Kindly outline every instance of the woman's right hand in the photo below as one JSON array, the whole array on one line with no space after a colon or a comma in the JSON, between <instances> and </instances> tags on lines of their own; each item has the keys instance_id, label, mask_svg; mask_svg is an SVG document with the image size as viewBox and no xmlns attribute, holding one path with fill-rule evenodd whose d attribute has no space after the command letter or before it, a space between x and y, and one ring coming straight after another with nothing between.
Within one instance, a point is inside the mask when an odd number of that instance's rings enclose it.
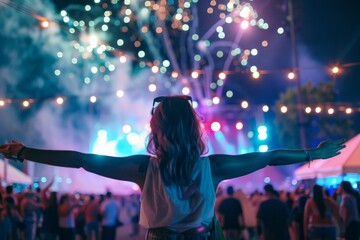
<instances>
[{"instance_id":1,"label":"woman's right hand","mask_svg":"<svg viewBox=\"0 0 360 240\"><path fill-rule=\"evenodd\" d=\"M0 147L0 153L2 154L7 158L13 159L17 159L20 151L24 146L22 143L12 140L12 142L7 144L1 144Z\"/></svg>"}]
</instances>

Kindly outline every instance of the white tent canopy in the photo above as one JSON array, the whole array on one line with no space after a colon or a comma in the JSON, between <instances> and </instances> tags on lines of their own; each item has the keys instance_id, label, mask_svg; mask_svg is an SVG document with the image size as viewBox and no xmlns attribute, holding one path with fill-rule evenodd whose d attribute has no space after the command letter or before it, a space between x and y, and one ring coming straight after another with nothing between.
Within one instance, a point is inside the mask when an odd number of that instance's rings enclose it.
<instances>
[{"instance_id":1,"label":"white tent canopy","mask_svg":"<svg viewBox=\"0 0 360 240\"><path fill-rule=\"evenodd\" d=\"M0 160L0 176L1 180L5 180L8 183L13 183L28 184L32 184L32 178L27 175L16 168L9 164L5 164L5 162L4 160ZM6 173L6 180L5 177L5 171ZM5 168L6 166L6 170Z\"/></svg>"},{"instance_id":2,"label":"white tent canopy","mask_svg":"<svg viewBox=\"0 0 360 240\"><path fill-rule=\"evenodd\" d=\"M360 173L360 134L359 134L346 142L346 148L341 151L343 152L339 155L327 160L316 160L311 163L310 167L306 164L302 166L295 170L294 174L296 179L301 180L305 179L324 178L331 176L340 176L345 174Z\"/></svg>"}]
</instances>

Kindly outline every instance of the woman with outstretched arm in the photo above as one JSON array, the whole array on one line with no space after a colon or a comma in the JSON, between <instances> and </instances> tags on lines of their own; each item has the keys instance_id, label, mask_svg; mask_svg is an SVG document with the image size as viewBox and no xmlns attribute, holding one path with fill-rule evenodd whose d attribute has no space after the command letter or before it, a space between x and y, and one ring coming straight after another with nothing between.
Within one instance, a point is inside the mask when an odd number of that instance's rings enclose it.
<instances>
[{"instance_id":1,"label":"woman with outstretched arm","mask_svg":"<svg viewBox=\"0 0 360 240\"><path fill-rule=\"evenodd\" d=\"M238 155L217 154L205 155L207 149L203 137L203 131L197 114L192 107L192 98L185 95L174 96L158 97L154 99L150 124L151 131L147 145L148 155L135 155L124 157L114 157L70 151L58 150L45 150L28 147L16 141L0 145L0 152L6 157L21 160L26 159L35 162L57 166L75 168L83 168L87 171L118 180L130 181L138 184L142 192L141 203L140 224L148 229L146 239L150 240L167 239L167 237L182 235L191 239L214 239L214 212L215 190L221 181L242 176L268 166L275 166L306 162L310 163L314 159L327 159L340 154L340 150L345 147L344 140L330 141L323 141L317 148L292 150L284 149L274 150L262 153L256 152Z\"/></svg>"}]
</instances>

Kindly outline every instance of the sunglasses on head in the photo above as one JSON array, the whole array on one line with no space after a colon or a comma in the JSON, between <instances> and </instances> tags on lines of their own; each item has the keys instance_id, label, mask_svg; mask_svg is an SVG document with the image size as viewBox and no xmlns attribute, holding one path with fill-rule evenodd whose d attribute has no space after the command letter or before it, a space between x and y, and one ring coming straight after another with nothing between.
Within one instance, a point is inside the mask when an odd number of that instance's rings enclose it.
<instances>
[{"instance_id":1,"label":"sunglasses on head","mask_svg":"<svg viewBox=\"0 0 360 240\"><path fill-rule=\"evenodd\" d=\"M153 101L153 104L151 112L151 115L153 115L156 108L163 100L167 98L166 96L158 96L160 97L156 97ZM188 101L191 106L192 106L192 100L191 96L185 95L184 94L183 98Z\"/></svg>"}]
</instances>

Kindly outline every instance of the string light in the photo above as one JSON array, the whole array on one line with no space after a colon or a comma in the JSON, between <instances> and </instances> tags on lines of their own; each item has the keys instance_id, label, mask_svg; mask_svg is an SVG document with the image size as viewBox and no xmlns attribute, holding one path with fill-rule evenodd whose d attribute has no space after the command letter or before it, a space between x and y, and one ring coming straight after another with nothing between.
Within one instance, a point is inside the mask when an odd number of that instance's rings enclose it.
<instances>
[{"instance_id":1,"label":"string light","mask_svg":"<svg viewBox=\"0 0 360 240\"><path fill-rule=\"evenodd\" d=\"M27 100L26 100L22 102L22 106L25 108L28 108L30 106L30 102Z\"/></svg>"},{"instance_id":2,"label":"string light","mask_svg":"<svg viewBox=\"0 0 360 240\"><path fill-rule=\"evenodd\" d=\"M149 84L148 89L150 92L155 92L157 88L155 84Z\"/></svg>"},{"instance_id":3,"label":"string light","mask_svg":"<svg viewBox=\"0 0 360 240\"><path fill-rule=\"evenodd\" d=\"M218 104L220 103L220 98L218 97L214 97L212 100L213 104L217 105Z\"/></svg>"},{"instance_id":4,"label":"string light","mask_svg":"<svg viewBox=\"0 0 360 240\"><path fill-rule=\"evenodd\" d=\"M237 130L240 130L244 128L242 127L244 127L242 122L238 121L240 122L237 122L235 126Z\"/></svg>"},{"instance_id":5,"label":"string light","mask_svg":"<svg viewBox=\"0 0 360 240\"><path fill-rule=\"evenodd\" d=\"M159 67L157 66L152 66L151 71L154 73L158 73L159 71Z\"/></svg>"},{"instance_id":6,"label":"string light","mask_svg":"<svg viewBox=\"0 0 360 240\"><path fill-rule=\"evenodd\" d=\"M265 105L262 107L262 111L264 112L268 112L269 110L269 106Z\"/></svg>"},{"instance_id":7,"label":"string light","mask_svg":"<svg viewBox=\"0 0 360 240\"><path fill-rule=\"evenodd\" d=\"M49 23L48 21L43 21L42 20L41 25L43 28L48 28L50 24Z\"/></svg>"},{"instance_id":8,"label":"string light","mask_svg":"<svg viewBox=\"0 0 360 240\"><path fill-rule=\"evenodd\" d=\"M95 103L97 100L96 96L91 96L90 99L89 99L91 103Z\"/></svg>"},{"instance_id":9,"label":"string light","mask_svg":"<svg viewBox=\"0 0 360 240\"><path fill-rule=\"evenodd\" d=\"M56 102L59 106L60 105L64 103L64 99L62 97L58 97L56 100Z\"/></svg>"},{"instance_id":10,"label":"string light","mask_svg":"<svg viewBox=\"0 0 360 240\"><path fill-rule=\"evenodd\" d=\"M245 109L249 107L249 103L246 101L242 101L241 103L241 107Z\"/></svg>"},{"instance_id":11,"label":"string light","mask_svg":"<svg viewBox=\"0 0 360 240\"><path fill-rule=\"evenodd\" d=\"M175 71L174 70L171 74L171 77L175 79L179 76L179 73Z\"/></svg>"},{"instance_id":12,"label":"string light","mask_svg":"<svg viewBox=\"0 0 360 240\"><path fill-rule=\"evenodd\" d=\"M331 70L333 74L335 74L339 73L339 68L336 66L331 69Z\"/></svg>"},{"instance_id":13,"label":"string light","mask_svg":"<svg viewBox=\"0 0 360 240\"><path fill-rule=\"evenodd\" d=\"M124 91L123 90L119 90L116 92L116 96L119 98L123 97L124 95Z\"/></svg>"},{"instance_id":14,"label":"string light","mask_svg":"<svg viewBox=\"0 0 360 240\"><path fill-rule=\"evenodd\" d=\"M295 73L293 72L289 72L287 76L289 78L287 79L293 80L295 77Z\"/></svg>"},{"instance_id":15,"label":"string light","mask_svg":"<svg viewBox=\"0 0 360 240\"><path fill-rule=\"evenodd\" d=\"M332 115L336 113L349 115L355 112L360 114L360 106L343 106L349 103L324 103L323 107L319 106L304 106L305 113L310 114L314 108L314 114L321 114L323 109L327 109L326 112L327 114ZM65 104L64 97L55 97L57 98L37 99L26 100L12 99L4 99L0 100L0 111L5 108L6 105L21 102L22 108L30 108L31 103L49 100L55 101L59 105ZM250 110L254 112L258 111L267 112L271 109L266 105L259 106L255 104L252 104L253 107ZM219 104L222 100L218 97L213 97L207 104L208 107ZM245 100L240 102L241 107L244 109L248 109L250 104ZM288 112L288 108L286 105L282 105L279 110L282 114L286 114ZM119 98L123 97L125 94L124 90L117 90L115 95ZM155 92L157 88L155 84L149 84L149 92ZM88 98L91 103L95 103L98 99L94 94ZM182 94L189 95L190 90L187 86L182 89ZM197 108L198 104L195 100L192 107ZM104 97L112 96L110 94L106 93ZM226 109L226 105L221 107L224 107L222 108ZM330 104L335 105L330 107Z\"/></svg>"},{"instance_id":16,"label":"string light","mask_svg":"<svg viewBox=\"0 0 360 240\"><path fill-rule=\"evenodd\" d=\"M282 113L286 113L288 110L289 109L285 106L282 106L280 110Z\"/></svg>"},{"instance_id":17,"label":"string light","mask_svg":"<svg viewBox=\"0 0 360 240\"><path fill-rule=\"evenodd\" d=\"M252 75L252 77L255 79L259 79L260 75L260 73L256 71L257 72L253 72Z\"/></svg>"},{"instance_id":18,"label":"string light","mask_svg":"<svg viewBox=\"0 0 360 240\"><path fill-rule=\"evenodd\" d=\"M334 109L333 108L329 108L328 110L328 114L332 115L333 113L334 115Z\"/></svg>"},{"instance_id":19,"label":"string light","mask_svg":"<svg viewBox=\"0 0 360 240\"><path fill-rule=\"evenodd\" d=\"M218 76L220 78L218 79L225 80L226 78L226 73L222 72L220 72Z\"/></svg>"},{"instance_id":20,"label":"string light","mask_svg":"<svg viewBox=\"0 0 360 240\"><path fill-rule=\"evenodd\" d=\"M352 109L350 108L346 108L345 112L347 113L345 114L351 114L352 113Z\"/></svg>"},{"instance_id":21,"label":"string light","mask_svg":"<svg viewBox=\"0 0 360 240\"><path fill-rule=\"evenodd\" d=\"M187 95L191 94L190 93L190 88L186 87L185 86L182 90L182 94Z\"/></svg>"},{"instance_id":22,"label":"string light","mask_svg":"<svg viewBox=\"0 0 360 240\"><path fill-rule=\"evenodd\" d=\"M193 79L197 79L199 77L199 73L197 71L193 71L191 74L191 76Z\"/></svg>"}]
</instances>

